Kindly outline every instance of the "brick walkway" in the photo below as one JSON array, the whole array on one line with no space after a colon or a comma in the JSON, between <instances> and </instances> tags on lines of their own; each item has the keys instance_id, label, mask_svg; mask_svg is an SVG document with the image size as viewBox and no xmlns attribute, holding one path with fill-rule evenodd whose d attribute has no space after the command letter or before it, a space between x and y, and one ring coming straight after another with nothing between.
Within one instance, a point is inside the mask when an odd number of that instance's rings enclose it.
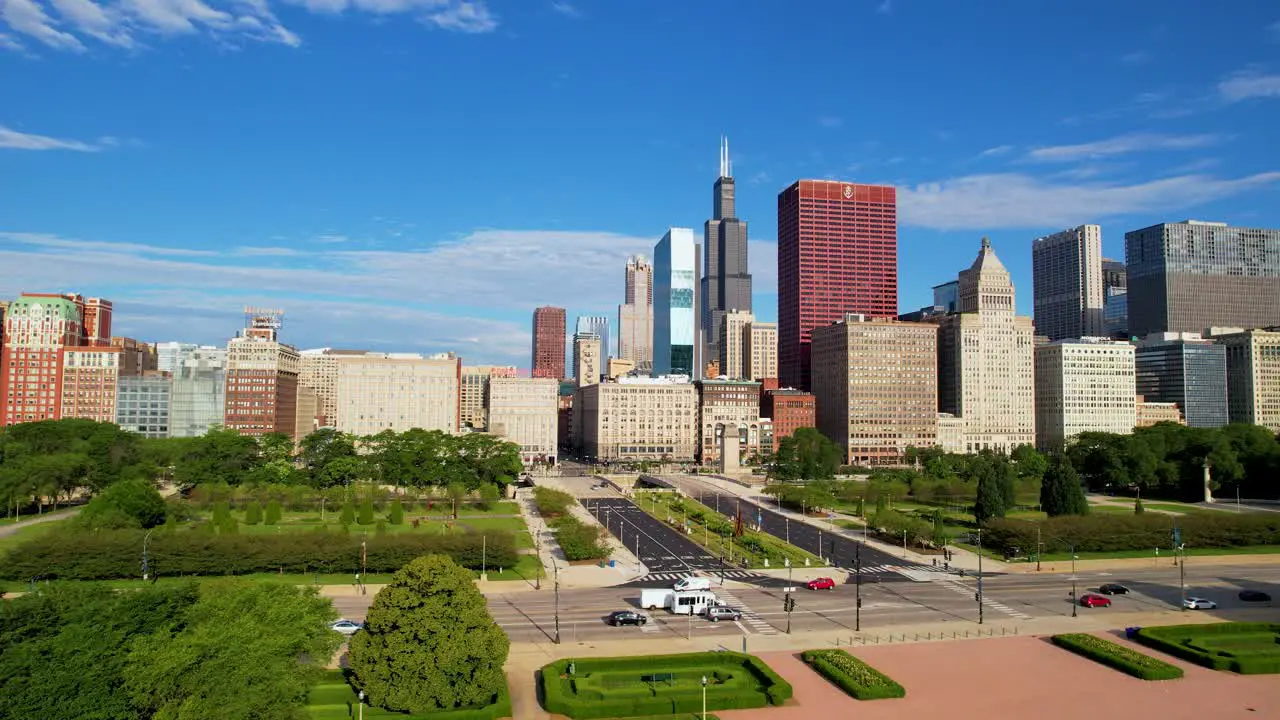
<instances>
[{"instance_id":1,"label":"brick walkway","mask_svg":"<svg viewBox=\"0 0 1280 720\"><path fill-rule=\"evenodd\" d=\"M949 720L1001 720L1005 718L1035 718L1039 720L1075 720L1092 716L1155 717L1165 720L1193 720L1280 717L1280 683L1274 675L1241 676L1213 671L1173 660L1187 672L1181 681L1144 682L1050 645L1046 639L1024 637L948 643L911 644L856 649L852 652L907 687L905 699L857 702L808 669L794 653L764 653L759 656L795 686L795 699L785 708L716 712L724 720L813 720L817 710L827 717L844 717L846 711L862 720L945 717Z\"/></svg>"}]
</instances>

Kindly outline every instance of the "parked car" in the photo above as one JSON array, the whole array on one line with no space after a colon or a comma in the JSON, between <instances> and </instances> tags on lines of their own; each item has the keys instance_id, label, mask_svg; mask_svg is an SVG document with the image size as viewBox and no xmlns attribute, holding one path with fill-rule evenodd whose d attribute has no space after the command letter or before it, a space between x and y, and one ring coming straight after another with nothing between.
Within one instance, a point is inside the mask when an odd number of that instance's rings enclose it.
<instances>
[{"instance_id":1,"label":"parked car","mask_svg":"<svg viewBox=\"0 0 1280 720\"><path fill-rule=\"evenodd\" d=\"M1114 583L1107 583L1099 586L1099 592L1106 595L1126 595L1130 593L1130 590L1126 587L1122 585Z\"/></svg>"},{"instance_id":2,"label":"parked car","mask_svg":"<svg viewBox=\"0 0 1280 720\"><path fill-rule=\"evenodd\" d=\"M1092 608L1095 607L1109 607L1112 603L1111 599L1101 595L1089 593L1083 595L1079 601L1081 606Z\"/></svg>"},{"instance_id":3,"label":"parked car","mask_svg":"<svg viewBox=\"0 0 1280 720\"><path fill-rule=\"evenodd\" d=\"M359 623L345 619L341 619L331 624L331 629L344 635L348 636L353 635L363 627L362 623Z\"/></svg>"},{"instance_id":4,"label":"parked car","mask_svg":"<svg viewBox=\"0 0 1280 720\"><path fill-rule=\"evenodd\" d=\"M808 581L806 585L809 590L834 590L836 583L833 578L825 577L820 577L812 580Z\"/></svg>"},{"instance_id":5,"label":"parked car","mask_svg":"<svg viewBox=\"0 0 1280 720\"><path fill-rule=\"evenodd\" d=\"M717 622L721 620L738 621L743 617L741 611L735 608L727 606L714 606L708 608L705 614L708 621L713 622Z\"/></svg>"},{"instance_id":6,"label":"parked car","mask_svg":"<svg viewBox=\"0 0 1280 720\"><path fill-rule=\"evenodd\" d=\"M1190 609L1203 609L1212 610L1218 607L1216 603L1207 599L1195 597L1188 597L1183 602L1183 607Z\"/></svg>"},{"instance_id":7,"label":"parked car","mask_svg":"<svg viewBox=\"0 0 1280 720\"><path fill-rule=\"evenodd\" d=\"M647 617L640 613L630 610L620 610L612 613L609 617L609 624L615 626L633 625L642 626L647 623Z\"/></svg>"},{"instance_id":8,"label":"parked car","mask_svg":"<svg viewBox=\"0 0 1280 720\"><path fill-rule=\"evenodd\" d=\"M1261 591L1245 589L1240 591L1238 595L1239 599L1245 602L1270 602L1272 599L1269 594Z\"/></svg>"}]
</instances>

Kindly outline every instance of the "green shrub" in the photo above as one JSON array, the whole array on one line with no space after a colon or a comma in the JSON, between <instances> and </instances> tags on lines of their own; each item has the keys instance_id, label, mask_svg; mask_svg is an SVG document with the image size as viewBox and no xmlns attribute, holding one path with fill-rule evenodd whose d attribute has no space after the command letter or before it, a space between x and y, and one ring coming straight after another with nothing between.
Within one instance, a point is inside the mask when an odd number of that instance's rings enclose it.
<instances>
[{"instance_id":1,"label":"green shrub","mask_svg":"<svg viewBox=\"0 0 1280 720\"><path fill-rule=\"evenodd\" d=\"M602 559L608 555L608 548L602 543L603 529L597 526L584 523L571 516L565 515L555 521L557 541L565 555L567 561L576 561Z\"/></svg>"},{"instance_id":2,"label":"green shrub","mask_svg":"<svg viewBox=\"0 0 1280 720\"><path fill-rule=\"evenodd\" d=\"M487 510L491 509L498 503L501 498L501 492L498 487L490 483L486 483L479 488L479 504L481 508Z\"/></svg>"},{"instance_id":3,"label":"green shrub","mask_svg":"<svg viewBox=\"0 0 1280 720\"><path fill-rule=\"evenodd\" d=\"M399 496L393 500L389 513L388 521L393 525L402 525L404 522L404 517L405 511Z\"/></svg>"},{"instance_id":4,"label":"green shrub","mask_svg":"<svg viewBox=\"0 0 1280 720\"><path fill-rule=\"evenodd\" d=\"M362 538L345 532L318 530L307 532L253 534L215 533L181 530L152 537L148 547L154 572L162 576L198 575L207 576L234 575L261 572L311 573L354 573L360 566ZM25 580L39 575L51 579L100 580L138 577L144 530L107 530L92 532L72 532L44 535L12 548L0 561L0 579ZM489 531L441 535L426 533L391 533L367 538L367 570L374 573L393 572L420 555L434 553L446 554L465 567L479 571L487 554L489 566L512 567L518 558L512 533Z\"/></svg>"},{"instance_id":5,"label":"green shrub","mask_svg":"<svg viewBox=\"0 0 1280 720\"><path fill-rule=\"evenodd\" d=\"M279 500L272 499L267 503L265 514L265 524L272 525L279 523L282 518L282 509Z\"/></svg>"},{"instance_id":6,"label":"green shrub","mask_svg":"<svg viewBox=\"0 0 1280 720\"><path fill-rule=\"evenodd\" d=\"M91 499L76 521L79 526L90 529L151 528L163 524L166 520L168 506L151 482L139 479L118 481Z\"/></svg>"},{"instance_id":7,"label":"green shrub","mask_svg":"<svg viewBox=\"0 0 1280 720\"><path fill-rule=\"evenodd\" d=\"M534 502L539 515L545 518L553 518L566 514L569 508L575 501L571 494L543 486L534 488Z\"/></svg>"},{"instance_id":8,"label":"green shrub","mask_svg":"<svg viewBox=\"0 0 1280 720\"><path fill-rule=\"evenodd\" d=\"M811 650L801 654L803 661L811 665L818 673L850 695L859 700L901 698L905 696L905 689L897 682L843 650Z\"/></svg>"},{"instance_id":9,"label":"green shrub","mask_svg":"<svg viewBox=\"0 0 1280 720\"><path fill-rule=\"evenodd\" d=\"M375 526L375 535L385 535L387 532L387 527L385 521L381 520L378 520Z\"/></svg>"},{"instance_id":10,"label":"green shrub","mask_svg":"<svg viewBox=\"0 0 1280 720\"><path fill-rule=\"evenodd\" d=\"M1246 649L1235 651L1222 650L1214 651L1206 647L1209 643L1195 644L1198 637L1219 637L1269 635L1274 643L1280 643L1280 624L1264 623L1213 623L1215 624L1163 626L1142 628L1137 634L1136 639L1141 644L1210 669L1235 672L1241 674L1267 674L1280 673L1280 645L1262 645L1260 650Z\"/></svg>"},{"instance_id":11,"label":"green shrub","mask_svg":"<svg viewBox=\"0 0 1280 720\"><path fill-rule=\"evenodd\" d=\"M1113 642L1085 633L1069 633L1052 636L1052 642L1060 647L1135 677L1148 681L1176 679L1183 677L1182 669Z\"/></svg>"},{"instance_id":12,"label":"green shrub","mask_svg":"<svg viewBox=\"0 0 1280 720\"><path fill-rule=\"evenodd\" d=\"M340 516L340 523L345 526L349 526L355 522L355 508L349 500L343 504Z\"/></svg>"},{"instance_id":13,"label":"green shrub","mask_svg":"<svg viewBox=\"0 0 1280 720\"><path fill-rule=\"evenodd\" d=\"M373 503L371 498L366 497L361 502L358 513L357 519L357 523L361 525L372 525L375 521L375 513Z\"/></svg>"},{"instance_id":14,"label":"green shrub","mask_svg":"<svg viewBox=\"0 0 1280 720\"><path fill-rule=\"evenodd\" d=\"M1015 548L1036 548L1037 529L1041 530L1043 552L1068 552L1070 540L1074 539L1077 552L1107 552L1168 547L1175 521L1179 526L1183 542L1191 548L1220 548L1280 544L1280 513L1243 514L1208 512L1177 517L1158 513L1126 514L1097 514L1085 516L1061 516L1037 522L1024 520L1000 519L991 521L983 535L984 546L1009 554Z\"/></svg>"},{"instance_id":15,"label":"green shrub","mask_svg":"<svg viewBox=\"0 0 1280 720\"><path fill-rule=\"evenodd\" d=\"M254 501L248 504L245 513L245 523L249 525L257 525L262 523L263 519L263 513L261 503Z\"/></svg>"}]
</instances>

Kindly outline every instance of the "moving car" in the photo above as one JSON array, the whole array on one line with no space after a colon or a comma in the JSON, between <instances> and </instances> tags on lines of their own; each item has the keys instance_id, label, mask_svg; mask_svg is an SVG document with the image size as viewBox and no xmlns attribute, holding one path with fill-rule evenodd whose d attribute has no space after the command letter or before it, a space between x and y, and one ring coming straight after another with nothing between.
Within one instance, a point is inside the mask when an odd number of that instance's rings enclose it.
<instances>
[{"instance_id":1,"label":"moving car","mask_svg":"<svg viewBox=\"0 0 1280 720\"><path fill-rule=\"evenodd\" d=\"M1081 606L1092 608L1093 607L1109 607L1112 603L1111 599L1101 595L1089 593L1082 596L1079 601Z\"/></svg>"},{"instance_id":2,"label":"moving car","mask_svg":"<svg viewBox=\"0 0 1280 720\"><path fill-rule=\"evenodd\" d=\"M1111 595L1115 594L1122 595L1126 595L1130 593L1130 590L1126 587L1122 585L1114 583L1107 583L1099 586L1099 592L1106 595Z\"/></svg>"},{"instance_id":3,"label":"moving car","mask_svg":"<svg viewBox=\"0 0 1280 720\"><path fill-rule=\"evenodd\" d=\"M708 608L705 614L709 622L716 622L720 620L739 621L743 615L738 609L727 606L714 606Z\"/></svg>"},{"instance_id":4,"label":"moving car","mask_svg":"<svg viewBox=\"0 0 1280 720\"><path fill-rule=\"evenodd\" d=\"M1195 597L1188 597L1183 602L1183 607L1190 609L1206 609L1211 610L1217 608L1217 604L1211 600Z\"/></svg>"},{"instance_id":5,"label":"moving car","mask_svg":"<svg viewBox=\"0 0 1280 720\"><path fill-rule=\"evenodd\" d=\"M832 578L826 577L820 577L809 581L806 585L808 589L813 590L822 590L820 589L832 590L836 587L836 583Z\"/></svg>"},{"instance_id":6,"label":"moving car","mask_svg":"<svg viewBox=\"0 0 1280 720\"><path fill-rule=\"evenodd\" d=\"M341 619L331 624L331 629L344 635L350 636L362 629L363 625L359 623L345 619Z\"/></svg>"},{"instance_id":7,"label":"moving car","mask_svg":"<svg viewBox=\"0 0 1280 720\"><path fill-rule=\"evenodd\" d=\"M633 625L642 626L647 623L647 617L640 613L630 610L620 610L610 614L608 621L610 625L615 626Z\"/></svg>"},{"instance_id":8,"label":"moving car","mask_svg":"<svg viewBox=\"0 0 1280 720\"><path fill-rule=\"evenodd\" d=\"M703 577L684 577L674 583L672 589L679 592L698 590L711 590L711 579Z\"/></svg>"},{"instance_id":9,"label":"moving car","mask_svg":"<svg viewBox=\"0 0 1280 720\"><path fill-rule=\"evenodd\" d=\"M1270 602L1272 598L1269 594L1261 591L1245 589L1247 590L1241 590L1238 595L1239 599L1245 602Z\"/></svg>"}]
</instances>

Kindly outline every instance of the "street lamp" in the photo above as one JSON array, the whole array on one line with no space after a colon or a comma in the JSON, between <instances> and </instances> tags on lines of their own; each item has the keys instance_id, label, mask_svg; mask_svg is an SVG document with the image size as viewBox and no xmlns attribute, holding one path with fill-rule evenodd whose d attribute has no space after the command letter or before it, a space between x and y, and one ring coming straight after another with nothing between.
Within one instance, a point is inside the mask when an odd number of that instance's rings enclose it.
<instances>
[{"instance_id":1,"label":"street lamp","mask_svg":"<svg viewBox=\"0 0 1280 720\"><path fill-rule=\"evenodd\" d=\"M855 548L855 631L860 631L860 612L862 605L860 594L861 576L861 570L860 551L862 544L858 543Z\"/></svg>"},{"instance_id":2,"label":"street lamp","mask_svg":"<svg viewBox=\"0 0 1280 720\"><path fill-rule=\"evenodd\" d=\"M702 716L703 720L706 720L707 710L707 706L706 697L708 681L707 677L704 674L701 678L702 692Z\"/></svg>"},{"instance_id":3,"label":"street lamp","mask_svg":"<svg viewBox=\"0 0 1280 720\"><path fill-rule=\"evenodd\" d=\"M358 704L359 702L358 720L362 720L363 716L363 704L365 697L365 692L362 690L358 692Z\"/></svg>"},{"instance_id":4,"label":"street lamp","mask_svg":"<svg viewBox=\"0 0 1280 720\"><path fill-rule=\"evenodd\" d=\"M1074 542L1071 542L1070 547L1072 566L1072 590L1071 594L1072 600L1072 617L1078 617L1077 577L1076 574L1076 561L1077 557L1074 548Z\"/></svg>"},{"instance_id":5,"label":"street lamp","mask_svg":"<svg viewBox=\"0 0 1280 720\"><path fill-rule=\"evenodd\" d=\"M143 580L145 581L149 579L150 572L149 553L149 540L153 530L146 532L144 537L142 557L142 572Z\"/></svg>"},{"instance_id":6,"label":"street lamp","mask_svg":"<svg viewBox=\"0 0 1280 720\"><path fill-rule=\"evenodd\" d=\"M558 563L553 561L554 585L554 594L555 634L554 643L558 645L560 641L559 602Z\"/></svg>"},{"instance_id":7,"label":"street lamp","mask_svg":"<svg viewBox=\"0 0 1280 720\"><path fill-rule=\"evenodd\" d=\"M983 556L982 549L982 531L980 527L977 532L978 534L978 568L977 591L976 598L978 605L978 621L980 625L984 622L984 611L982 599L982 560Z\"/></svg>"}]
</instances>

